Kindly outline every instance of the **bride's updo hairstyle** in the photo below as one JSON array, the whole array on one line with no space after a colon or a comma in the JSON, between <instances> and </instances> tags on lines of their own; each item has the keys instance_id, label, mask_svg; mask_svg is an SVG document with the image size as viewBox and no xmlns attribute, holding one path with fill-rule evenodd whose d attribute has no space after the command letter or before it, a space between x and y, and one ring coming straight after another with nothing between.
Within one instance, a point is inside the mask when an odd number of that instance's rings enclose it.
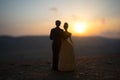
<instances>
[{"instance_id":1,"label":"bride's updo hairstyle","mask_svg":"<svg viewBox=\"0 0 120 80\"><path fill-rule=\"evenodd\" d=\"M63 24L65 25L63 26L66 31L68 27L68 23L67 22Z\"/></svg>"}]
</instances>

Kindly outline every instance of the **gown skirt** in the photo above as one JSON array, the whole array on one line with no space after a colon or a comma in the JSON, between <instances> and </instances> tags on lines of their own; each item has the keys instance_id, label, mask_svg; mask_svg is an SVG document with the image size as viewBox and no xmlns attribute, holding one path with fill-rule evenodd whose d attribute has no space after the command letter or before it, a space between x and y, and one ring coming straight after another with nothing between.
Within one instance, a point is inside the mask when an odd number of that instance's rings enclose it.
<instances>
[{"instance_id":1,"label":"gown skirt","mask_svg":"<svg viewBox=\"0 0 120 80\"><path fill-rule=\"evenodd\" d=\"M75 65L75 58L73 46L72 42L71 42L68 40L63 40L62 42L61 49L59 55L59 59L58 70L61 71L74 71Z\"/></svg>"}]
</instances>

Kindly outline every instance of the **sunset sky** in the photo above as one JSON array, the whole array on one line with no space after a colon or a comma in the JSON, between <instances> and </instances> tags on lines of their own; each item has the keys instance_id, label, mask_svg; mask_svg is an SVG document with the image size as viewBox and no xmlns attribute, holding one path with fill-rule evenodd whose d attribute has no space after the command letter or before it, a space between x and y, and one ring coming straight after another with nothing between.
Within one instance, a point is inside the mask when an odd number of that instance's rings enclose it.
<instances>
[{"instance_id":1,"label":"sunset sky","mask_svg":"<svg viewBox=\"0 0 120 80\"><path fill-rule=\"evenodd\" d=\"M63 28L63 26L64 22L68 22L69 26L69 30L73 35L74 36L103 36L116 38L120 38L120 0L0 0L0 35L22 36L35 35L49 35L50 31L51 28L55 27L55 20L61 20L62 24L61 23L61 28ZM80 25L84 23L86 25L82 26L78 26L80 27L84 27L84 31L82 32L77 32L75 29L75 24L79 24Z\"/></svg>"}]
</instances>

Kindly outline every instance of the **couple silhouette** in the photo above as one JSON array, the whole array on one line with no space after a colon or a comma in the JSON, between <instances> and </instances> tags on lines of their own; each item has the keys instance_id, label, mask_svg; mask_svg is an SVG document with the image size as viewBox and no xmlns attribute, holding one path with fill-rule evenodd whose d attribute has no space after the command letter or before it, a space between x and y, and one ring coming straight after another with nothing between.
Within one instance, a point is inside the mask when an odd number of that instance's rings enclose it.
<instances>
[{"instance_id":1,"label":"couple silhouette","mask_svg":"<svg viewBox=\"0 0 120 80\"><path fill-rule=\"evenodd\" d=\"M56 20L55 23L56 27L52 29L51 30L50 34L50 38L52 41L52 50L53 54L52 61L52 70L59 71L73 71L75 66L75 59L73 47L73 43L71 37L72 34L69 32L68 31L68 23L64 23L64 30L60 28L61 22L60 20Z\"/></svg>"}]
</instances>

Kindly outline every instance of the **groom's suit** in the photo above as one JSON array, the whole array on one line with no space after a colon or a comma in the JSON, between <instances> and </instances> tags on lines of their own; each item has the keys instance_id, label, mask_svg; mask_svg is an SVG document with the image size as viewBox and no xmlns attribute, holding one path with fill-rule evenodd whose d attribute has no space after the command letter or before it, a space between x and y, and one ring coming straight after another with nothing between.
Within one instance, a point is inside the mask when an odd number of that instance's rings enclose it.
<instances>
[{"instance_id":1,"label":"groom's suit","mask_svg":"<svg viewBox=\"0 0 120 80\"><path fill-rule=\"evenodd\" d=\"M61 45L63 34L64 33L63 30L58 27L51 29L50 35L50 39L53 40L52 45L53 56L52 60L53 58L52 62L53 60L52 65L52 69L54 70L58 70L58 66L59 54L61 46Z\"/></svg>"}]
</instances>

